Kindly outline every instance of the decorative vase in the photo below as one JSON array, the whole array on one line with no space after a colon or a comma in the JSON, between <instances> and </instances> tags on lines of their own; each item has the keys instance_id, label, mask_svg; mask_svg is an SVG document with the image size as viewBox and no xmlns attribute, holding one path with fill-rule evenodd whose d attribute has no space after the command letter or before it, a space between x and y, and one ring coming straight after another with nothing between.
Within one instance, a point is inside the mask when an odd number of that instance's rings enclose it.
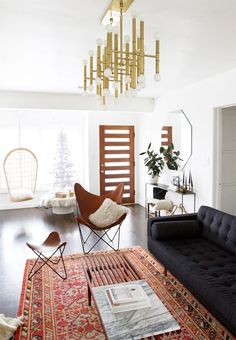
<instances>
[{"instance_id":1,"label":"decorative vase","mask_svg":"<svg viewBox=\"0 0 236 340\"><path fill-rule=\"evenodd\" d=\"M159 176L157 175L154 176L150 175L149 178L150 183L155 184L157 184L159 180Z\"/></svg>"}]
</instances>

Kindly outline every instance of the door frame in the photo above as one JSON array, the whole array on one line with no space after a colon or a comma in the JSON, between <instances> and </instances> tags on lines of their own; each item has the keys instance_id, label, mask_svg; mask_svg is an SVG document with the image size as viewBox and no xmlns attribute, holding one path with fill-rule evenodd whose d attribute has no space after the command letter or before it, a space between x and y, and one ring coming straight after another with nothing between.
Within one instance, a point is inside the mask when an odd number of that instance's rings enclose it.
<instances>
[{"instance_id":1,"label":"door frame","mask_svg":"<svg viewBox=\"0 0 236 340\"><path fill-rule=\"evenodd\" d=\"M212 199L213 207L220 210L221 208L221 190L222 174L221 170L222 158L222 129L223 113L222 109L231 107L236 106L236 104L231 104L226 106L218 107L214 108L213 125L213 172Z\"/></svg>"},{"instance_id":2,"label":"door frame","mask_svg":"<svg viewBox=\"0 0 236 340\"><path fill-rule=\"evenodd\" d=\"M221 209L221 180L222 174L221 174L222 152L222 107L214 108L213 134L213 171L212 200L213 206L217 209Z\"/></svg>"},{"instance_id":3,"label":"door frame","mask_svg":"<svg viewBox=\"0 0 236 340\"><path fill-rule=\"evenodd\" d=\"M135 204L136 199L136 181L135 170L136 166L135 155L135 124L130 125L126 124L125 125L119 124L103 124L99 126L99 164L100 184L100 195L102 194L101 187L105 187L105 182L102 181L101 175L103 172L105 177L105 170L105 165L106 159L102 157L102 163L101 160L101 156L103 152L103 148L101 144L101 138L102 134L105 138L105 131L106 129L115 130L129 130L129 143L130 148L129 149L129 153L131 157L127 158L127 161L129 160L130 176L125 176L125 174L117 174L117 178L125 177L129 177L129 184L130 188L129 191L130 197L123 197L123 203L121 204L131 205ZM118 136L117 138L126 138L127 133L121 136L119 133L114 133ZM116 152L113 153L124 153L125 155L127 150L119 150ZM128 142L122 142L116 141L118 142L109 142L112 143L119 143L121 145ZM109 150L109 153L112 153L112 150ZM127 192L125 188L124 193ZM115 175L109 175L114 177ZM104 145L104 151L105 149L105 144ZM115 138L117 137L110 137ZM104 138L104 144L105 140ZM124 184L125 186L125 181Z\"/></svg>"}]
</instances>

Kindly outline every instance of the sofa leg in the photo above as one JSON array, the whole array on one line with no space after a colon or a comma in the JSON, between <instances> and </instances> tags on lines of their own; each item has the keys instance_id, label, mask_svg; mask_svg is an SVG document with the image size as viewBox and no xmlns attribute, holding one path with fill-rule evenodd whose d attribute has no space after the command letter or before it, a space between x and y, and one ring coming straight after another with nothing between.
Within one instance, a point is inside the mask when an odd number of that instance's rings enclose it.
<instances>
[{"instance_id":1,"label":"sofa leg","mask_svg":"<svg viewBox=\"0 0 236 340\"><path fill-rule=\"evenodd\" d=\"M168 268L164 267L163 273L166 277L167 275L167 269Z\"/></svg>"}]
</instances>

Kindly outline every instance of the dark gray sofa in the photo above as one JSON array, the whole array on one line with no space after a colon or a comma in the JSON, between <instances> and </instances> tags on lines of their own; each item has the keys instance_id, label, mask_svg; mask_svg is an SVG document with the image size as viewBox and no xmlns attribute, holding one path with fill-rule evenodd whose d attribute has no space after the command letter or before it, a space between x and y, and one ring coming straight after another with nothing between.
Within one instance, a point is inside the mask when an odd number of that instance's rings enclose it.
<instances>
[{"instance_id":1,"label":"dark gray sofa","mask_svg":"<svg viewBox=\"0 0 236 340\"><path fill-rule=\"evenodd\" d=\"M201 206L197 214L193 214L166 216L149 219L148 224L148 249L163 265L169 271L186 287L192 292L204 306L236 336L236 217L206 206Z\"/></svg>"}]
</instances>

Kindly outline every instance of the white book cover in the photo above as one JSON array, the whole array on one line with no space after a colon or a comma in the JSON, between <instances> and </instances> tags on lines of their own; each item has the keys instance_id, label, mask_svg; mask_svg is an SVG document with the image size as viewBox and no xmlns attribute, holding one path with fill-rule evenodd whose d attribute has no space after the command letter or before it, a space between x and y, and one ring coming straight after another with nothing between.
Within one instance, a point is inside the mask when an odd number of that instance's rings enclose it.
<instances>
[{"instance_id":1,"label":"white book cover","mask_svg":"<svg viewBox=\"0 0 236 340\"><path fill-rule=\"evenodd\" d=\"M113 313L118 313L125 312L133 310L135 310L143 308L147 308L151 307L151 303L147 295L145 299L144 299L136 301L132 301L119 303L113 303L111 298L110 289L109 289L105 291L106 293L107 299L109 303L111 309Z\"/></svg>"},{"instance_id":2,"label":"white book cover","mask_svg":"<svg viewBox=\"0 0 236 340\"><path fill-rule=\"evenodd\" d=\"M147 296L145 292L141 286L136 284L131 284L133 285L122 286L124 287L116 286L115 286L109 289L110 297L112 301L113 304L118 304L129 303L147 300Z\"/></svg>"}]
</instances>

